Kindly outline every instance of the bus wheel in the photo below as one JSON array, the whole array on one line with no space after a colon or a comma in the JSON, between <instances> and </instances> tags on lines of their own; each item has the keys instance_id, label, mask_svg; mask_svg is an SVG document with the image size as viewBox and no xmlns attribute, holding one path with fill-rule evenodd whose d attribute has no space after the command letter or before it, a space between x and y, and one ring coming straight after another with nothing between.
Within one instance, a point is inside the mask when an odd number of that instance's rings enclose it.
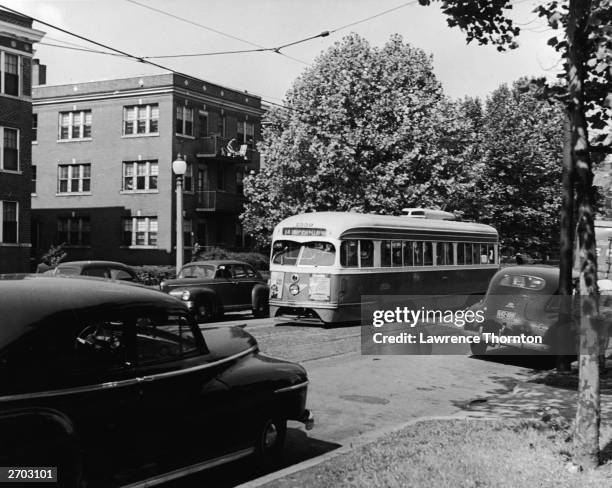
<instances>
[{"instance_id":1,"label":"bus wheel","mask_svg":"<svg viewBox=\"0 0 612 488\"><path fill-rule=\"evenodd\" d=\"M476 343L470 343L470 348L473 356L481 356L485 354L488 346L486 342L480 342Z\"/></svg>"}]
</instances>

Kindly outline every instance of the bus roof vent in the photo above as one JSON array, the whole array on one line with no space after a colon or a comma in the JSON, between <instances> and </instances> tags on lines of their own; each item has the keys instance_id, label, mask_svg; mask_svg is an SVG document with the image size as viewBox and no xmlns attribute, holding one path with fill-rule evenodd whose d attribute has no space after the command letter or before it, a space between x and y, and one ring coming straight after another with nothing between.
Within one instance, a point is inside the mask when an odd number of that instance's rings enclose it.
<instances>
[{"instance_id":1,"label":"bus roof vent","mask_svg":"<svg viewBox=\"0 0 612 488\"><path fill-rule=\"evenodd\" d=\"M420 208L404 208L402 210L406 216L415 218L419 218L441 220L456 220L456 216L452 213L439 210Z\"/></svg>"}]
</instances>

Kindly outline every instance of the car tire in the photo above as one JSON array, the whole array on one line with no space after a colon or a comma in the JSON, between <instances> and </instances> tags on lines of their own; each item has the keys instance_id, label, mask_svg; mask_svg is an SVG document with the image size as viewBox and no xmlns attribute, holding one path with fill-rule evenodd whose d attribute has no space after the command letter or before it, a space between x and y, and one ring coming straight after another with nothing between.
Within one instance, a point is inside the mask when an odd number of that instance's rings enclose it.
<instances>
[{"instance_id":1,"label":"car tire","mask_svg":"<svg viewBox=\"0 0 612 488\"><path fill-rule=\"evenodd\" d=\"M287 423L286 419L275 417L269 417L258 424L259 426L257 430L255 441L255 457L258 464L264 467L272 467L279 463L282 455L286 437L287 429Z\"/></svg>"},{"instance_id":2,"label":"car tire","mask_svg":"<svg viewBox=\"0 0 612 488\"><path fill-rule=\"evenodd\" d=\"M255 301L255 305L252 311L254 318L265 318L269 317L269 307L267 299L261 296L258 296Z\"/></svg>"},{"instance_id":3,"label":"car tire","mask_svg":"<svg viewBox=\"0 0 612 488\"><path fill-rule=\"evenodd\" d=\"M214 309L214 305L212 301L208 299L203 299L198 305L195 312L195 318L198 323L205 322L209 322L213 320L215 312Z\"/></svg>"},{"instance_id":4,"label":"car tire","mask_svg":"<svg viewBox=\"0 0 612 488\"><path fill-rule=\"evenodd\" d=\"M473 356L480 356L485 355L488 345L486 342L481 342L477 343L470 343L470 348Z\"/></svg>"}]
</instances>

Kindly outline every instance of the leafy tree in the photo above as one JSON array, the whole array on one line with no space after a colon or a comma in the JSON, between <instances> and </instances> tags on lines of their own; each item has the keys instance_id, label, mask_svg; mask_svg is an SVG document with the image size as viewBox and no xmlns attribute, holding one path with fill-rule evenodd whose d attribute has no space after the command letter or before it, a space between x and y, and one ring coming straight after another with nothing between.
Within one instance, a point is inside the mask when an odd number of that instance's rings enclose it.
<instances>
[{"instance_id":1,"label":"leafy tree","mask_svg":"<svg viewBox=\"0 0 612 488\"><path fill-rule=\"evenodd\" d=\"M580 325L581 331L579 396L576 420L576 458L585 468L598 465L600 408L599 397L599 352L597 266L594 227L595 196L592 183L593 179L591 156L593 150L609 152L611 143L610 128L612 117L612 99L609 88L612 84L612 37L610 33L612 26L612 0L547 0L536 8L536 12L547 21L551 29L563 29L564 34L560 40L556 35L549 40L549 45L554 46L562 54L566 89L559 89L548 86L542 79L540 84L543 94L555 96L565 102L568 118L568 152L570 165L568 178L573 179L576 193L579 252L581 265L580 274ZM468 42L475 39L482 44L495 43L500 51L517 46L515 39L520 30L505 13L512 8L510 0L440 0L441 8L449 17L448 22L451 27L458 26L466 32ZM570 272L571 253L563 252L562 268ZM565 243L570 229L562 229ZM423 5L430 5L433 0L418 0ZM568 206L572 199L564 195L564 201ZM571 209L564 208L563 215L567 216ZM589 138L589 129L596 129L594 133ZM563 222L567 224L572 220L564 217Z\"/></svg>"},{"instance_id":2,"label":"leafy tree","mask_svg":"<svg viewBox=\"0 0 612 488\"><path fill-rule=\"evenodd\" d=\"M564 115L562 107L538 99L533 88L527 91L522 88L528 80L520 80L510 88L504 84L495 90L487 100L478 149L479 164L473 196L469 200L468 216L480 222L490 223L499 230L503 246L549 253L558 243L559 235L560 185L563 140L562 126Z\"/></svg>"},{"instance_id":3,"label":"leafy tree","mask_svg":"<svg viewBox=\"0 0 612 488\"><path fill-rule=\"evenodd\" d=\"M442 205L453 192L448 187L454 185L456 173L462 171L460 165L448 163L439 144L439 125L448 104L433 73L431 58L421 50L405 44L400 36L395 35L381 48L372 47L362 38L354 34L345 38L320 56L296 81L286 95L286 108L271 108L264 122L264 139L259 148L266 163L260 173L245 179L246 206L242 218L246 229L263 241L267 240L274 225L287 216L302 212L331 210L388 213L400 213L405 206Z\"/></svg>"}]
</instances>

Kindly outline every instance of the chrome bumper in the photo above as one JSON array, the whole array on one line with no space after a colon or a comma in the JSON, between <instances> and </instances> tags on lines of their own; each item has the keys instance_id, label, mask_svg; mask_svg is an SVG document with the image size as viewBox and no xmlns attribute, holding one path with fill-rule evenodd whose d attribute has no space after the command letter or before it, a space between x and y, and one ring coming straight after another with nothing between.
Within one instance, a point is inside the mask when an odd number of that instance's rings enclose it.
<instances>
[{"instance_id":1,"label":"chrome bumper","mask_svg":"<svg viewBox=\"0 0 612 488\"><path fill-rule=\"evenodd\" d=\"M306 409L301 419L298 420L303 423L304 423L306 430L312 430L314 426L315 421L314 416L310 410Z\"/></svg>"}]
</instances>

